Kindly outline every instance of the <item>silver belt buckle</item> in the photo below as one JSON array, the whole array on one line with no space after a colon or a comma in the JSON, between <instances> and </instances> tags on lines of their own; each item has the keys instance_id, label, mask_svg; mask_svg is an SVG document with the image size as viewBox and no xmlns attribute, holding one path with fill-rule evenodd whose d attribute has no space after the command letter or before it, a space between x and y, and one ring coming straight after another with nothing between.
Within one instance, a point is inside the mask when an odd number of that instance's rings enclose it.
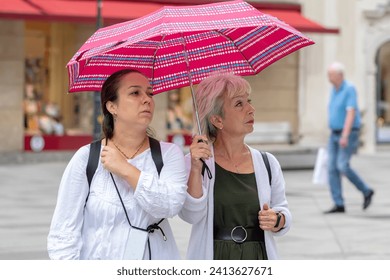
<instances>
[{"instance_id":1,"label":"silver belt buckle","mask_svg":"<svg viewBox=\"0 0 390 280\"><path fill-rule=\"evenodd\" d=\"M234 227L231 231L231 239L236 243L240 243L238 244L245 242L245 241L247 238L247 233L246 229L242 226L238 226ZM234 233L235 231L237 235L240 231L243 231L245 234L244 238L241 239L237 239L241 237L238 237L238 238L234 236Z\"/></svg>"}]
</instances>

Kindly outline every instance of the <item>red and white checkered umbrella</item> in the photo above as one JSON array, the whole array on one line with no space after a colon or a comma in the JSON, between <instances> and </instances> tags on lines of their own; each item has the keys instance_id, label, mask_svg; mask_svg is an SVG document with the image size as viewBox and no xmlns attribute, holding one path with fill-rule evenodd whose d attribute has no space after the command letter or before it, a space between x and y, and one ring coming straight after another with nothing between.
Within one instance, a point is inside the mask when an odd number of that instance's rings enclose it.
<instances>
[{"instance_id":1,"label":"red and white checkered umbrella","mask_svg":"<svg viewBox=\"0 0 390 280\"><path fill-rule=\"evenodd\" d=\"M106 78L116 71L125 68L137 69L149 77L154 94L186 86L191 86L200 82L212 72L225 71L234 73L241 76L254 75L276 61L293 52L314 42L289 25L272 16L261 12L246 2L240 0L201 5L173 7L167 6L144 17L99 29L93 34L73 57L67 65L69 76L69 92L88 91L99 91ZM194 99L195 113L197 114L196 102Z\"/></svg>"},{"instance_id":2,"label":"red and white checkered umbrella","mask_svg":"<svg viewBox=\"0 0 390 280\"><path fill-rule=\"evenodd\" d=\"M67 65L69 76L69 92L88 91L99 91L103 83L108 76L118 70L125 68L134 68L144 73L150 80L155 94L165 91L198 83L212 72L220 70L225 70L240 75L254 75L274 62L291 53L314 42L292 27L272 16L263 13L244 1L238 0L204 5L184 6L177 7L167 6L144 17L99 29L92 35L73 57Z\"/></svg>"}]
</instances>

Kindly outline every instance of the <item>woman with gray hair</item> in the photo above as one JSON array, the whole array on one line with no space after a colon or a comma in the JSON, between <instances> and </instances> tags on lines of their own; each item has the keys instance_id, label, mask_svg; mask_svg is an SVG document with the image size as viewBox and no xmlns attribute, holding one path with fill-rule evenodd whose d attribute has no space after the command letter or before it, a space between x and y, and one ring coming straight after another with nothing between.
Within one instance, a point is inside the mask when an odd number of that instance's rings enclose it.
<instances>
[{"instance_id":1,"label":"woman with gray hair","mask_svg":"<svg viewBox=\"0 0 390 280\"><path fill-rule=\"evenodd\" d=\"M251 89L249 83L242 77L227 73L219 73L205 79L197 86L196 97L202 135L195 136L190 147L190 152L186 157L186 164L188 176L188 194L180 215L182 219L193 225L187 255L188 259L278 259L274 236L284 235L289 229L291 225L291 216L285 194L285 183L280 166L276 158L268 152L264 159L259 151L246 145L244 141L245 136L253 131L254 117L255 110L249 97ZM202 173L203 160L210 170L211 176ZM267 162L269 167L269 173L267 169Z\"/></svg>"}]
</instances>

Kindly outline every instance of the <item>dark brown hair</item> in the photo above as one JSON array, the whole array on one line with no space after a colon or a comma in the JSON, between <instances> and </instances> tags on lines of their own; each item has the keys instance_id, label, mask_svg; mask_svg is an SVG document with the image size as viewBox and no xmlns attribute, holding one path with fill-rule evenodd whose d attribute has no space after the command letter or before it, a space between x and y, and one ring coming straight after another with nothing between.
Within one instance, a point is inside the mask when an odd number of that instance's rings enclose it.
<instances>
[{"instance_id":1,"label":"dark brown hair","mask_svg":"<svg viewBox=\"0 0 390 280\"><path fill-rule=\"evenodd\" d=\"M107 102L112 101L110 102L115 102L118 98L118 91L120 83L122 77L130 73L138 73L144 75L140 71L132 69L124 69L116 72L109 76L104 83L101 90L101 105L103 116L104 116L102 124L102 128L104 135L106 139L110 139L113 137L114 127L114 120L113 116L106 107Z\"/></svg>"}]
</instances>

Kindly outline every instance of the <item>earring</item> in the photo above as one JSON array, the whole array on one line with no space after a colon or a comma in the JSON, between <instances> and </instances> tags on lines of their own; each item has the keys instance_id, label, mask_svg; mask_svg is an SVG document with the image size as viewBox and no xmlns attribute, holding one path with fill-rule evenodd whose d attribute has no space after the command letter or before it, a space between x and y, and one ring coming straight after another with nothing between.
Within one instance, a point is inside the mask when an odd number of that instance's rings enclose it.
<instances>
[{"instance_id":1,"label":"earring","mask_svg":"<svg viewBox=\"0 0 390 280\"><path fill-rule=\"evenodd\" d=\"M115 112L113 115L114 123L117 119L117 114Z\"/></svg>"}]
</instances>

